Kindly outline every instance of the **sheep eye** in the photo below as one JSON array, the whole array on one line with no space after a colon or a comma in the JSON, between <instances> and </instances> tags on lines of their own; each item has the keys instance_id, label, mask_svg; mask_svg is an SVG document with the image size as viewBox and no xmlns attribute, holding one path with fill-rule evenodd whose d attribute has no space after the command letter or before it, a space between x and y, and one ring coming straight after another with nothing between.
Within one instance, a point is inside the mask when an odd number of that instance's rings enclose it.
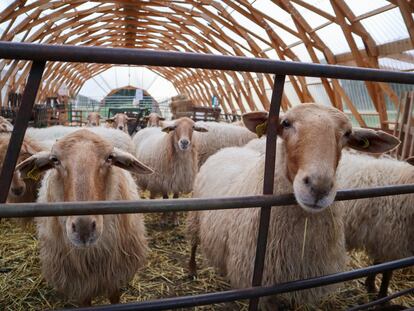
<instances>
[{"instance_id":1,"label":"sheep eye","mask_svg":"<svg viewBox=\"0 0 414 311\"><path fill-rule=\"evenodd\" d=\"M287 129L285 128L290 128L291 126L291 124L289 120L285 119L286 120L283 120L281 124L283 127L283 128Z\"/></svg>"},{"instance_id":2,"label":"sheep eye","mask_svg":"<svg viewBox=\"0 0 414 311\"><path fill-rule=\"evenodd\" d=\"M349 138L351 134L351 132L349 129L346 133L345 131L344 137Z\"/></svg>"},{"instance_id":3,"label":"sheep eye","mask_svg":"<svg viewBox=\"0 0 414 311\"><path fill-rule=\"evenodd\" d=\"M60 164L60 162L58 158L54 155L50 156L50 161L53 162L54 165L56 166Z\"/></svg>"},{"instance_id":4,"label":"sheep eye","mask_svg":"<svg viewBox=\"0 0 414 311\"><path fill-rule=\"evenodd\" d=\"M108 162L112 162L114 158L114 156L115 155L112 154L108 155L108 156L106 160Z\"/></svg>"}]
</instances>

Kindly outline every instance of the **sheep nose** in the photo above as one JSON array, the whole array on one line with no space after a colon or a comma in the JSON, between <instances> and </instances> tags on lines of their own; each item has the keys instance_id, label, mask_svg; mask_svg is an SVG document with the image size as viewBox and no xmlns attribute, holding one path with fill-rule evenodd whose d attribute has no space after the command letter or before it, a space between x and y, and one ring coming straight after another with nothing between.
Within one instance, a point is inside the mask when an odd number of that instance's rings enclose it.
<instances>
[{"instance_id":1,"label":"sheep nose","mask_svg":"<svg viewBox=\"0 0 414 311\"><path fill-rule=\"evenodd\" d=\"M123 130L123 126L119 126L118 129Z\"/></svg>"},{"instance_id":2,"label":"sheep nose","mask_svg":"<svg viewBox=\"0 0 414 311\"><path fill-rule=\"evenodd\" d=\"M303 178L303 182L305 186L309 189L315 200L315 202L317 202L326 196L330 193L333 187L333 184L332 179L329 178L324 176L312 176L308 175Z\"/></svg>"},{"instance_id":3,"label":"sheep nose","mask_svg":"<svg viewBox=\"0 0 414 311\"><path fill-rule=\"evenodd\" d=\"M190 143L189 140L185 139L181 139L183 140L180 140L180 143L181 145L184 149L188 147Z\"/></svg>"},{"instance_id":4,"label":"sheep nose","mask_svg":"<svg viewBox=\"0 0 414 311\"><path fill-rule=\"evenodd\" d=\"M95 237L96 235L96 221L87 219L86 219L81 218L76 220L71 223L71 233L75 235L81 244L93 243L96 239Z\"/></svg>"},{"instance_id":5,"label":"sheep nose","mask_svg":"<svg viewBox=\"0 0 414 311\"><path fill-rule=\"evenodd\" d=\"M11 188L12 193L17 196L19 196L23 194L24 189L21 185L20 187Z\"/></svg>"},{"instance_id":6,"label":"sheep nose","mask_svg":"<svg viewBox=\"0 0 414 311\"><path fill-rule=\"evenodd\" d=\"M96 126L97 124L94 122L92 122L92 126Z\"/></svg>"}]
</instances>

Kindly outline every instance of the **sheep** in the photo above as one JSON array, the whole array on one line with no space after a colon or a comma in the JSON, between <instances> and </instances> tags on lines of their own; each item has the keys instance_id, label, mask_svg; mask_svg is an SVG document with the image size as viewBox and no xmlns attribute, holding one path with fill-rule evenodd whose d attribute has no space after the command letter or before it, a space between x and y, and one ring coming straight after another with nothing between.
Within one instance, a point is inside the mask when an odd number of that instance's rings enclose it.
<instances>
[{"instance_id":1,"label":"sheep","mask_svg":"<svg viewBox=\"0 0 414 311\"><path fill-rule=\"evenodd\" d=\"M207 122L200 121L195 123L208 129L208 133L200 135L195 134L199 158L199 167L212 155L222 148L234 146L242 146L257 136L254 133L250 132L247 128L227 123Z\"/></svg>"},{"instance_id":2,"label":"sheep","mask_svg":"<svg viewBox=\"0 0 414 311\"><path fill-rule=\"evenodd\" d=\"M378 197L344 202L345 206L344 215L346 245L348 250L364 250L375 264L387 261L394 260L414 255L414 248L412 242L414 238L414 194L409 195ZM340 188L361 188L399 184L414 184L414 168L408 163L389 158L375 158L366 155L344 152L338 168L337 179ZM385 297L392 272L390 271L383 274L383 281L378 298ZM369 293L376 293L375 274L366 279L366 286Z\"/></svg>"},{"instance_id":3,"label":"sheep","mask_svg":"<svg viewBox=\"0 0 414 311\"><path fill-rule=\"evenodd\" d=\"M0 116L0 133L5 132L12 132L13 130L13 126L8 119L5 118Z\"/></svg>"},{"instance_id":4,"label":"sheep","mask_svg":"<svg viewBox=\"0 0 414 311\"><path fill-rule=\"evenodd\" d=\"M193 140L193 131L202 132L207 132L207 129L186 117L183 117L164 125L163 129L154 127L146 128L140 131L134 136L133 141L136 157L153 168L156 172L150 176L137 176L137 184L143 189L149 190L151 194L151 198L161 195L167 199L170 192L174 192L174 198L178 198L179 192L188 193L192 191L194 178L196 174L198 166L197 161L197 148L196 144ZM167 214L163 213L161 225L167 224ZM178 224L176 214L172 212L172 221L174 225Z\"/></svg>"},{"instance_id":5,"label":"sheep","mask_svg":"<svg viewBox=\"0 0 414 311\"><path fill-rule=\"evenodd\" d=\"M125 113L118 113L113 116L113 117L106 120L114 129L118 129L128 134L128 121L131 120Z\"/></svg>"},{"instance_id":6,"label":"sheep","mask_svg":"<svg viewBox=\"0 0 414 311\"><path fill-rule=\"evenodd\" d=\"M20 175L18 171L15 171L13 177L8 196L7 202L12 203L16 203L35 202L37 198L37 191L40 185L40 179L32 176L28 178L23 179ZM26 136L23 141L17 163L21 163L22 162L31 156L39 152L43 151L43 146L31 138ZM11 135L8 133L3 133L0 137L0 168L3 166L4 160L9 143Z\"/></svg>"},{"instance_id":7,"label":"sheep","mask_svg":"<svg viewBox=\"0 0 414 311\"><path fill-rule=\"evenodd\" d=\"M147 119L147 127L162 127L162 121L166 120L158 114L156 113L151 113L144 119Z\"/></svg>"},{"instance_id":8,"label":"sheep","mask_svg":"<svg viewBox=\"0 0 414 311\"><path fill-rule=\"evenodd\" d=\"M50 148L54 144L55 140L81 129L81 127L74 127L60 126L61 125L44 128L28 128L27 131L28 135L34 139L40 142L44 145ZM111 128L99 127L90 127L89 130L112 142L114 146L122 150L130 153L134 153L134 146L132 145L132 141L129 135L125 134L125 133Z\"/></svg>"},{"instance_id":9,"label":"sheep","mask_svg":"<svg viewBox=\"0 0 414 311\"><path fill-rule=\"evenodd\" d=\"M274 194L294 192L298 205L273 208L271 216L263 283L268 285L337 272L345 268L346 259L345 242L341 208L333 202L336 194L335 173L342 147L346 145L370 152L384 152L394 147L399 143L398 139L384 132L365 129L353 129L347 116L335 108L310 103L296 106L281 117L277 132L281 138L278 142L274 186ZM191 244L190 273L195 274L195 253L198 243L210 264L214 266L228 278L232 287L238 288L251 286L259 220L260 208L249 209L217 210L190 212L187 219L187 231ZM232 147L223 149L209 158L201 168L195 180L193 196L203 198L262 194L265 154L247 147ZM332 291L336 286L326 286L262 299L263 308L274 310L282 301L290 305L310 302ZM246 127L253 131L267 124L267 114L263 114L262 118L245 116ZM306 226L306 240L304 240Z\"/></svg>"},{"instance_id":10,"label":"sheep","mask_svg":"<svg viewBox=\"0 0 414 311\"><path fill-rule=\"evenodd\" d=\"M246 144L245 147L249 149L255 150L264 153L266 148L266 137L260 137L262 138L257 138L253 139Z\"/></svg>"},{"instance_id":11,"label":"sheep","mask_svg":"<svg viewBox=\"0 0 414 311\"><path fill-rule=\"evenodd\" d=\"M86 126L90 127L95 126L100 126L100 121L101 117L99 113L97 112L89 112L87 117L87 121Z\"/></svg>"},{"instance_id":12,"label":"sheep","mask_svg":"<svg viewBox=\"0 0 414 311\"><path fill-rule=\"evenodd\" d=\"M116 215L65 216L36 218L43 277L58 291L86 306L90 305L92 298L102 295L108 297L111 303L118 303L120 298L120 289L132 279L138 268L143 266L148 250L143 215L139 214L120 214ZM138 200L139 198L136 185L130 173L149 174L153 171L131 155L116 148L108 141L88 130L79 130L64 137L57 141L51 151L38 153L19 164L16 169L24 176L29 172L35 175L46 170L39 192L38 202L98 201L103 200Z\"/></svg>"}]
</instances>

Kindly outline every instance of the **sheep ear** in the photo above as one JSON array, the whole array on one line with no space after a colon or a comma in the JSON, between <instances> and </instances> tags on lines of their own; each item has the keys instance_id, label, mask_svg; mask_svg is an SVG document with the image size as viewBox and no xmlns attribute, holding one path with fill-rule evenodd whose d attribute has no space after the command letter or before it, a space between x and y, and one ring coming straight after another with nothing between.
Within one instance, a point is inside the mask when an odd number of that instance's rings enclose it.
<instances>
[{"instance_id":1,"label":"sheep ear","mask_svg":"<svg viewBox=\"0 0 414 311\"><path fill-rule=\"evenodd\" d=\"M50 152L43 151L37 153L33 155L16 166L15 170L20 172L23 178L27 177L31 179L38 180L41 173L49 169L53 168L53 164L50 158Z\"/></svg>"},{"instance_id":2,"label":"sheep ear","mask_svg":"<svg viewBox=\"0 0 414 311\"><path fill-rule=\"evenodd\" d=\"M395 148L400 144L400 140L394 136L380 130L376 130L359 128L354 128L349 138L348 143L348 147L352 148L356 150L371 153L382 153L387 152Z\"/></svg>"},{"instance_id":3,"label":"sheep ear","mask_svg":"<svg viewBox=\"0 0 414 311\"><path fill-rule=\"evenodd\" d=\"M407 158L405 161L410 164L413 165L414 165L414 156Z\"/></svg>"},{"instance_id":4,"label":"sheep ear","mask_svg":"<svg viewBox=\"0 0 414 311\"><path fill-rule=\"evenodd\" d=\"M111 155L111 158L112 164L116 166L129 171L133 173L142 174L151 174L155 172L149 167L139 161L133 156L132 155L117 148L114 148L114 150Z\"/></svg>"},{"instance_id":5,"label":"sheep ear","mask_svg":"<svg viewBox=\"0 0 414 311\"><path fill-rule=\"evenodd\" d=\"M169 132L174 130L176 129L176 125L169 125L162 128L163 133L164 132L169 133Z\"/></svg>"},{"instance_id":6,"label":"sheep ear","mask_svg":"<svg viewBox=\"0 0 414 311\"><path fill-rule=\"evenodd\" d=\"M36 154L38 151L29 143L25 141L24 141L21 147L21 153L25 153L31 156Z\"/></svg>"},{"instance_id":7,"label":"sheep ear","mask_svg":"<svg viewBox=\"0 0 414 311\"><path fill-rule=\"evenodd\" d=\"M193 127L193 130L199 132L208 132L208 129L205 127L198 125L195 124Z\"/></svg>"},{"instance_id":8,"label":"sheep ear","mask_svg":"<svg viewBox=\"0 0 414 311\"><path fill-rule=\"evenodd\" d=\"M160 122L161 121L165 121L165 118L163 117L159 117Z\"/></svg>"},{"instance_id":9,"label":"sheep ear","mask_svg":"<svg viewBox=\"0 0 414 311\"><path fill-rule=\"evenodd\" d=\"M259 111L254 111L256 112L251 112L243 114L242 117L243 123L245 124L246 128L250 130L251 132L255 133L260 137L265 134L266 134L267 128L267 124L268 114L267 112Z\"/></svg>"}]
</instances>

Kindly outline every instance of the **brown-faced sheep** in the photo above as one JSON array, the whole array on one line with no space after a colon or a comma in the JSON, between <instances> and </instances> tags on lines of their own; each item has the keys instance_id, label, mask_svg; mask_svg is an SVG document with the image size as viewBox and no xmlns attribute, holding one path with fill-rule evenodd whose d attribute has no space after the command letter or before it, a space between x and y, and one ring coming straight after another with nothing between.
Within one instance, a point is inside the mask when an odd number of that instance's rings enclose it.
<instances>
[{"instance_id":1,"label":"brown-faced sheep","mask_svg":"<svg viewBox=\"0 0 414 311\"><path fill-rule=\"evenodd\" d=\"M198 169L197 148L193 138L193 131L202 132L208 131L203 127L198 125L191 119L185 117L173 121L162 128L153 127L144 129L140 131L134 136L133 140L136 150L135 156L154 169L155 173L150 176L137 176L137 183L143 189L150 190L152 199L161 194L164 198L168 198L168 194L172 192L177 199L179 193L188 193L192 192L194 179ZM172 213L172 221L175 225L177 221L175 213ZM162 224L167 223L166 214L164 214L162 220Z\"/></svg>"},{"instance_id":2,"label":"brown-faced sheep","mask_svg":"<svg viewBox=\"0 0 414 311\"><path fill-rule=\"evenodd\" d=\"M120 130L128 134L128 121L131 119L124 113L118 113L113 116L113 117L106 120L111 126L112 128Z\"/></svg>"},{"instance_id":3,"label":"brown-faced sheep","mask_svg":"<svg viewBox=\"0 0 414 311\"><path fill-rule=\"evenodd\" d=\"M277 131L279 136L274 184L274 194L294 193L298 205L272 208L263 281L266 285L308 278L338 272L345 268L346 258L345 243L341 208L333 202L336 194L335 172L341 155L341 149L346 145L362 150L366 139L370 144L366 151L383 152L394 147L399 143L397 138L380 131L352 129L351 123L345 114L334 108L313 104L307 104L294 107L281 117ZM203 253L209 262L227 276L232 286L238 288L251 286L259 222L260 209L256 208L191 212L188 217L188 233L191 240L193 254L199 242ZM262 194L265 155L250 148L242 147L226 148L211 156L201 168L194 185L194 197L220 197ZM335 286L326 286L261 299L265 310L276 310L281 301L290 305L311 302L332 291ZM263 114L263 118L247 118L246 126L253 131L268 123L267 114ZM189 266L194 273L195 263L193 255ZM306 226L306 241L303 240Z\"/></svg>"},{"instance_id":4,"label":"brown-faced sheep","mask_svg":"<svg viewBox=\"0 0 414 311\"><path fill-rule=\"evenodd\" d=\"M40 185L40 179L34 176L30 176L23 179L18 171L15 171L13 177L8 196L7 202L12 203L16 203L35 202L37 198L37 192ZM17 163L18 164L22 162L33 155L43 150L44 150L43 146L30 137L26 136L23 141ZM10 138L10 134L3 133L0 137L0 169L2 167L6 153L9 143Z\"/></svg>"},{"instance_id":5,"label":"brown-faced sheep","mask_svg":"<svg viewBox=\"0 0 414 311\"><path fill-rule=\"evenodd\" d=\"M86 126L91 127L96 126L100 126L100 121L101 117L99 113L97 112L89 112L87 117L87 121Z\"/></svg>"},{"instance_id":6,"label":"brown-faced sheep","mask_svg":"<svg viewBox=\"0 0 414 311\"><path fill-rule=\"evenodd\" d=\"M103 295L109 298L112 304L119 302L121 287L126 285L132 278L138 269L143 266L147 252L147 243L143 217L139 214L120 214L114 215L64 216L37 218L37 225L43 276L55 289L83 305L90 305L93 297ZM111 200L138 200L139 198L136 185L129 171L139 174L147 174L153 171L141 163L131 155L113 147L113 144L88 130L79 130L58 140L50 152L41 152L20 163L17 168L25 176L29 172L36 174L46 170L39 193L38 202L57 202Z\"/></svg>"},{"instance_id":7,"label":"brown-faced sheep","mask_svg":"<svg viewBox=\"0 0 414 311\"><path fill-rule=\"evenodd\" d=\"M151 113L146 117L147 121L147 127L162 127L162 121L166 120L158 114L156 113Z\"/></svg>"}]
</instances>

